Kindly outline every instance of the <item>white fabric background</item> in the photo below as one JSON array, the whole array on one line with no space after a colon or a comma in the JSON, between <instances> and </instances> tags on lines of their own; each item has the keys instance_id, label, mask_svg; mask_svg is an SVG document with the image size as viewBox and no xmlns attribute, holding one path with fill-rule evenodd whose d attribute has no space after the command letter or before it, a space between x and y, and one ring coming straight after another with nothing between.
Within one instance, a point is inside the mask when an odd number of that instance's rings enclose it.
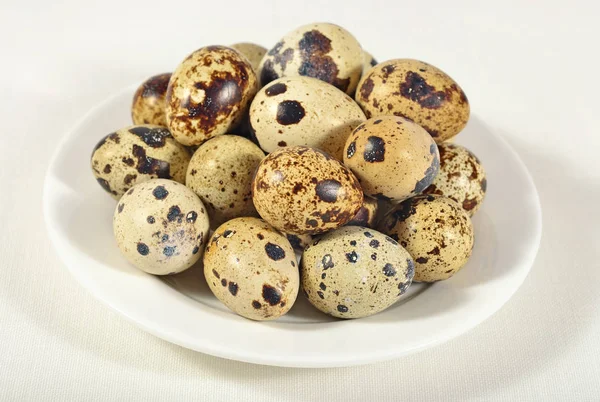
<instances>
[{"instance_id":1,"label":"white fabric background","mask_svg":"<svg viewBox=\"0 0 600 402\"><path fill-rule=\"evenodd\" d=\"M0 400L216 400L271 400L294 401L321 400L600 400L600 240L598 202L600 195L600 133L597 126L599 99L598 7L595 2L500 2L414 1L272 2L224 0L218 1L177 1L178 9L163 2L137 1L123 4L119 1L11 2L0 1L0 361ZM522 287L500 312L466 335L441 346L398 360L354 368L315 370L265 367L218 359L183 349L142 332L95 300L71 278L48 244L40 208L43 173L59 138L91 107L121 88L155 73L169 71L191 51L205 44L225 44L246 40L270 45L290 29L309 21L334 21L350 29L379 60L400 57L420 58L445 69L460 83L470 98L473 113L504 135L522 157L534 176L543 203L544 231L538 259Z\"/></svg>"}]
</instances>

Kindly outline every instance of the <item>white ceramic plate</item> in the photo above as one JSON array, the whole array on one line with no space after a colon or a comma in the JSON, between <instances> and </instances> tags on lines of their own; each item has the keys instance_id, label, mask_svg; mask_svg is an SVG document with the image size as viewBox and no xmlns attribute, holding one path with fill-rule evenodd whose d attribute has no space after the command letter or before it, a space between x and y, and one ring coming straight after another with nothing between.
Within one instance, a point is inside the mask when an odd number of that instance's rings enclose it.
<instances>
[{"instance_id":1,"label":"white ceramic plate","mask_svg":"<svg viewBox=\"0 0 600 402\"><path fill-rule=\"evenodd\" d=\"M430 286L413 285L404 299L384 312L364 319L343 321L330 318L313 309L301 294L289 314L274 322L253 322L233 314L213 297L204 281L202 270L196 267L176 276L160 278L145 274L128 264L120 254L112 235L112 219L115 203L98 185L89 167L91 151L100 138L120 127L131 124L129 112L131 99L135 88L131 87L104 102L89 112L61 142L48 169L44 191L44 210L48 232L60 257L78 281L98 298L146 331L181 346L220 357L268 365L303 367L326 367L355 365L395 358L442 343L469 330L497 311L514 293L527 275L537 252L541 231L541 211L536 189L524 165L509 146L474 116L457 142L465 145L477 154L483 162L488 176L488 194L483 206L474 219L476 239L473 255L467 265L451 279Z\"/></svg>"}]
</instances>

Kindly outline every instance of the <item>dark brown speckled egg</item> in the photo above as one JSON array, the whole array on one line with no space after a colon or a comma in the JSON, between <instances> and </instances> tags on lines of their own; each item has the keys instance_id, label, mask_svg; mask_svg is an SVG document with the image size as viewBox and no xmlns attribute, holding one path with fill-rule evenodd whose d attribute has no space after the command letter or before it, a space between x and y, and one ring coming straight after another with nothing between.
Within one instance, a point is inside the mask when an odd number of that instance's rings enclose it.
<instances>
[{"instance_id":1,"label":"dark brown speckled egg","mask_svg":"<svg viewBox=\"0 0 600 402\"><path fill-rule=\"evenodd\" d=\"M232 219L218 227L208 242L204 256L204 275L211 291L225 305L239 315L254 320L274 320L287 313L295 302L299 288L299 274L294 251L285 236L261 219L248 217Z\"/></svg>"},{"instance_id":2,"label":"dark brown speckled egg","mask_svg":"<svg viewBox=\"0 0 600 402\"><path fill-rule=\"evenodd\" d=\"M361 46L351 33L338 25L327 23L317 23L300 27L284 36L274 47L269 50L260 63L258 74L263 85L282 77L299 76L306 76L315 78L326 82L349 94L353 94L361 75L363 59Z\"/></svg>"},{"instance_id":3,"label":"dark brown speckled egg","mask_svg":"<svg viewBox=\"0 0 600 402\"><path fill-rule=\"evenodd\" d=\"M450 278L466 264L471 255L474 242L474 233L472 224L468 215L461 206L451 199L443 196L425 195L420 195L404 201L393 208L383 219L379 224L378 229L400 243L411 255L415 261L415 275L414 280L420 282L433 282Z\"/></svg>"},{"instance_id":4,"label":"dark brown speckled egg","mask_svg":"<svg viewBox=\"0 0 600 402\"><path fill-rule=\"evenodd\" d=\"M151 77L142 83L136 91L134 95L131 112L133 123L138 125L145 124L150 124L163 126L167 126L165 113L166 101L166 95L168 84L172 73L165 73Z\"/></svg>"},{"instance_id":5,"label":"dark brown speckled egg","mask_svg":"<svg viewBox=\"0 0 600 402\"><path fill-rule=\"evenodd\" d=\"M450 198L459 203L471 217L474 215L482 204L487 188L487 181L485 172L478 158L469 150L459 145L447 143L443 143L438 146L440 157L440 170L433 182L423 193L430 194L442 195Z\"/></svg>"},{"instance_id":6,"label":"dark brown speckled egg","mask_svg":"<svg viewBox=\"0 0 600 402\"><path fill-rule=\"evenodd\" d=\"M470 113L469 103L463 91L454 80L445 73L432 65L417 60L407 59L395 59L378 64L363 74L355 95L356 101L360 104L368 118L386 115L394 115L409 118L424 128L439 143L457 135L466 126Z\"/></svg>"},{"instance_id":7,"label":"dark brown speckled egg","mask_svg":"<svg viewBox=\"0 0 600 402\"><path fill-rule=\"evenodd\" d=\"M103 189L110 194L113 198L118 199L134 185L156 178L171 179L184 184L186 170L190 161L190 155L187 149L176 141L165 127L153 125L139 125L135 126L128 126L106 136L96 145L92 153L91 164L94 176Z\"/></svg>"},{"instance_id":8,"label":"dark brown speckled egg","mask_svg":"<svg viewBox=\"0 0 600 402\"><path fill-rule=\"evenodd\" d=\"M350 170L329 155L319 150L303 146L294 146L280 149L268 155L259 165L253 181L253 202L260 216L280 231L293 234L313 234L322 233L344 225L354 217L363 203L363 193L358 182Z\"/></svg>"},{"instance_id":9,"label":"dark brown speckled egg","mask_svg":"<svg viewBox=\"0 0 600 402\"><path fill-rule=\"evenodd\" d=\"M376 198L400 201L420 193L432 183L439 169L439 156L436 144L423 128L409 120L394 116L384 116L370 119L356 128L347 140L344 155L344 162L355 174L359 180L365 194Z\"/></svg>"},{"instance_id":10,"label":"dark brown speckled egg","mask_svg":"<svg viewBox=\"0 0 600 402\"><path fill-rule=\"evenodd\" d=\"M234 49L222 46L208 46L195 51L182 62L173 73L167 90L166 107L166 118L168 126L175 138L184 145L198 145L211 138L231 131L239 124L246 113L250 103L258 88L257 78L248 60Z\"/></svg>"},{"instance_id":11,"label":"dark brown speckled egg","mask_svg":"<svg viewBox=\"0 0 600 402\"><path fill-rule=\"evenodd\" d=\"M327 314L340 318L357 318L364 317L380 312L392 305L406 292L412 281L414 274L414 263L408 252L395 241L389 237L372 229L355 226L347 226L327 233L317 239L303 251L301 263L301 279L304 292L311 303L318 309Z\"/></svg>"}]
</instances>

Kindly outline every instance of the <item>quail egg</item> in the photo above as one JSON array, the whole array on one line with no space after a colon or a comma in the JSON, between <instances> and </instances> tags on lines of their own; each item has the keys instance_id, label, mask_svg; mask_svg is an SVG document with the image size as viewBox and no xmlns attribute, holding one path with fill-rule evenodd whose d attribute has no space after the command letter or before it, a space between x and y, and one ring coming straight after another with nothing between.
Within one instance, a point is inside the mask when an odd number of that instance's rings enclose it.
<instances>
[{"instance_id":1,"label":"quail egg","mask_svg":"<svg viewBox=\"0 0 600 402\"><path fill-rule=\"evenodd\" d=\"M260 216L280 231L293 234L313 234L322 233L345 224L355 216L363 202L363 194L358 182L350 170L329 155L317 149L301 146L283 148L268 155L259 165L253 181L253 202Z\"/></svg>"},{"instance_id":2,"label":"quail egg","mask_svg":"<svg viewBox=\"0 0 600 402\"><path fill-rule=\"evenodd\" d=\"M294 250L299 251L303 251L305 247L311 243L313 238L311 235L305 234L301 235L291 234L285 234L286 237L294 249Z\"/></svg>"},{"instance_id":3,"label":"quail egg","mask_svg":"<svg viewBox=\"0 0 600 402\"><path fill-rule=\"evenodd\" d=\"M374 57L368 52L367 51L363 51L362 56L363 63L362 72L364 73L366 72L374 66L378 64L378 63Z\"/></svg>"},{"instance_id":4,"label":"quail egg","mask_svg":"<svg viewBox=\"0 0 600 402\"><path fill-rule=\"evenodd\" d=\"M299 287L299 275L294 251L285 237L260 218L244 217L231 220L218 227L208 243L204 257L204 274L209 287L216 297L235 313L253 320L273 320L287 313L296 300Z\"/></svg>"},{"instance_id":5,"label":"quail egg","mask_svg":"<svg viewBox=\"0 0 600 402\"><path fill-rule=\"evenodd\" d=\"M363 204L357 213L351 221L346 224L348 226L360 226L369 228L373 228L376 221L377 212L378 208L378 201L372 197L364 196Z\"/></svg>"},{"instance_id":6,"label":"quail egg","mask_svg":"<svg viewBox=\"0 0 600 402\"><path fill-rule=\"evenodd\" d=\"M433 182L424 192L426 194L432 194L443 195L452 199L460 204L470 216L474 215L480 207L485 195L487 187L487 181L484 169L479 160L474 154L464 147L455 144L443 143L438 146L440 157L440 170Z\"/></svg>"},{"instance_id":7,"label":"quail egg","mask_svg":"<svg viewBox=\"0 0 600 402\"><path fill-rule=\"evenodd\" d=\"M414 274L414 263L409 253L394 240L374 230L355 226L347 226L335 230L324 235L316 240L304 250L301 262L301 279L304 292L311 303L318 309L327 314L341 318L357 318L364 317L380 312L392 305L406 292L412 281Z\"/></svg>"},{"instance_id":8,"label":"quail egg","mask_svg":"<svg viewBox=\"0 0 600 402\"><path fill-rule=\"evenodd\" d=\"M216 227L230 219L243 216L258 216L252 201L251 185L254 172L260 162L264 157L263 151L256 145L243 137L232 135L223 135L211 139L201 145L192 157L187 170L186 185L196 193L207 207L211 221L212 226Z\"/></svg>"},{"instance_id":9,"label":"quail egg","mask_svg":"<svg viewBox=\"0 0 600 402\"><path fill-rule=\"evenodd\" d=\"M146 124L151 124L155 125L166 126L165 108L166 104L165 100L168 84L172 73L165 73L151 77L142 83L136 91L134 95L131 112L133 123L137 125Z\"/></svg>"},{"instance_id":10,"label":"quail egg","mask_svg":"<svg viewBox=\"0 0 600 402\"><path fill-rule=\"evenodd\" d=\"M412 120L421 126L439 143L457 135L465 126L469 118L470 109L467 97L455 81L442 71L431 65L420 61L409 59L395 59L378 64L366 72L362 77L356 92L356 100L364 110L367 117L376 117L384 115L393 115L405 117Z\"/></svg>"},{"instance_id":11,"label":"quail egg","mask_svg":"<svg viewBox=\"0 0 600 402\"><path fill-rule=\"evenodd\" d=\"M317 23L300 27L284 36L273 48L269 50L260 63L258 74L263 86L277 78L293 76L307 76L319 79L333 85L348 94L353 94L362 73L362 49L359 43L349 32L337 25L328 23Z\"/></svg>"},{"instance_id":12,"label":"quail egg","mask_svg":"<svg viewBox=\"0 0 600 402\"><path fill-rule=\"evenodd\" d=\"M177 67L170 80L166 97L166 118L168 126L176 140L184 145L198 145L211 138L231 131L238 125L247 111L250 103L258 88L257 78L248 60L233 49L222 46L208 46L193 52Z\"/></svg>"},{"instance_id":13,"label":"quail egg","mask_svg":"<svg viewBox=\"0 0 600 402\"><path fill-rule=\"evenodd\" d=\"M378 198L399 201L420 193L432 183L439 169L439 156L437 146L431 137L421 127L409 120L394 116L382 116L370 119L356 128L351 136L347 139L344 156L344 163L356 174L365 194Z\"/></svg>"},{"instance_id":14,"label":"quail egg","mask_svg":"<svg viewBox=\"0 0 600 402\"><path fill-rule=\"evenodd\" d=\"M420 195L404 201L392 209L379 224L379 230L398 241L412 256L415 261L415 273L414 280L420 282L433 282L443 280L452 276L466 264L471 255L474 242L474 235L472 223L468 215L459 204L447 197L430 195Z\"/></svg>"},{"instance_id":15,"label":"quail egg","mask_svg":"<svg viewBox=\"0 0 600 402\"><path fill-rule=\"evenodd\" d=\"M260 62L266 53L267 49L257 44L244 42L231 45L231 47L239 52L248 59L249 62L255 72L258 71L258 67Z\"/></svg>"},{"instance_id":16,"label":"quail egg","mask_svg":"<svg viewBox=\"0 0 600 402\"><path fill-rule=\"evenodd\" d=\"M268 84L258 92L250 107L250 123L256 139L263 150L271 152L282 147L298 145L304 145L320 149L342 161L344 144L355 127L367 119L361 109L347 94L320 80L308 77L286 77L274 81Z\"/></svg>"},{"instance_id":17,"label":"quail egg","mask_svg":"<svg viewBox=\"0 0 600 402\"><path fill-rule=\"evenodd\" d=\"M136 184L155 178L173 179L184 184L186 171L190 159L190 155L186 148L174 140L169 130L164 127L153 125L138 125L123 128L104 137L95 147L92 153L91 162L93 173L97 181L113 198L118 199L128 190Z\"/></svg>"},{"instance_id":18,"label":"quail egg","mask_svg":"<svg viewBox=\"0 0 600 402\"><path fill-rule=\"evenodd\" d=\"M119 248L127 260L141 270L156 275L163 275L181 272L190 267L200 259L209 233L209 218L200 199L190 190L180 183L163 179L153 179L130 188L121 198L116 208L113 219L114 234Z\"/></svg>"}]
</instances>

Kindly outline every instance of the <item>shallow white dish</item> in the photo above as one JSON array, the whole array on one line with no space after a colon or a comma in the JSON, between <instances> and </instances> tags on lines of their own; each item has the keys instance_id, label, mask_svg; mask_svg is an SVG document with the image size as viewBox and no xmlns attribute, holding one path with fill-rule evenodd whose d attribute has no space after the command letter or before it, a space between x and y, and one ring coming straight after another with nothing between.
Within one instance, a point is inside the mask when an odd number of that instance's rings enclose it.
<instances>
[{"instance_id":1,"label":"shallow white dish","mask_svg":"<svg viewBox=\"0 0 600 402\"><path fill-rule=\"evenodd\" d=\"M93 178L89 165L91 151L100 138L118 128L131 124L129 112L134 87L130 87L91 110L59 144L46 176L43 202L47 229L58 254L78 281L95 296L143 329L163 339L188 348L220 357L261 364L297 367L329 367L361 364L395 358L442 343L471 329L498 310L516 291L529 271L538 249L541 233L541 211L538 195L527 169L507 143L474 116L457 141L474 151L484 163L488 178L488 193L483 206L474 219L476 238L474 253L467 266L449 280L428 286L415 284L400 302L382 313L364 319L343 321L330 318L313 309L301 294L289 314L274 322L253 322L233 314L213 297L204 281L202 270L196 267L176 276L160 278L145 274L128 264L120 254L112 235L112 216L116 202L103 191Z\"/></svg>"}]
</instances>

